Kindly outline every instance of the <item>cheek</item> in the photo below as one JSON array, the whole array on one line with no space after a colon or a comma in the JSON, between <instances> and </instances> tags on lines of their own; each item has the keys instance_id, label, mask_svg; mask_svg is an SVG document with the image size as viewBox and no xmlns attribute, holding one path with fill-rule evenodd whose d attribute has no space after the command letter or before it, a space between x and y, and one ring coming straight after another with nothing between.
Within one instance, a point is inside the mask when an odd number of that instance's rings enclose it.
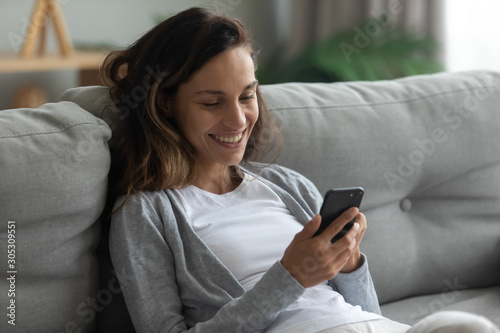
<instances>
[{"instance_id":1,"label":"cheek","mask_svg":"<svg viewBox=\"0 0 500 333\"><path fill-rule=\"evenodd\" d=\"M200 123L203 123L203 120L199 118L201 118L202 114L200 114L193 108L188 105L177 105L174 118L177 125L181 133L187 138L192 137L199 131Z\"/></svg>"},{"instance_id":2,"label":"cheek","mask_svg":"<svg viewBox=\"0 0 500 333\"><path fill-rule=\"evenodd\" d=\"M193 123L183 116L179 116L177 113L177 116L173 118L173 122L174 122L177 129L178 134L184 138L191 146L193 146L196 130L193 126Z\"/></svg>"},{"instance_id":3,"label":"cheek","mask_svg":"<svg viewBox=\"0 0 500 333\"><path fill-rule=\"evenodd\" d=\"M204 130L203 126L200 126L200 124L198 121L191 119L184 121L182 128L181 126L181 131L186 138L188 138L189 141L196 140L199 136L203 134Z\"/></svg>"}]
</instances>

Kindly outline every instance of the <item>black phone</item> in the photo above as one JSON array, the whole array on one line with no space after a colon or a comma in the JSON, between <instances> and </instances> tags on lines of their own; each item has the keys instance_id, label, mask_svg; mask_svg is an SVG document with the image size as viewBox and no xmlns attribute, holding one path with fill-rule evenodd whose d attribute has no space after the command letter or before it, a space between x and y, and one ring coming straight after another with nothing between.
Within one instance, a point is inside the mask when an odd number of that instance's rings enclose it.
<instances>
[{"instance_id":1,"label":"black phone","mask_svg":"<svg viewBox=\"0 0 500 333\"><path fill-rule=\"evenodd\" d=\"M359 210L363 196L365 190L361 187L350 187L348 188L338 188L327 191L321 208L320 213L322 219L321 224L314 236L321 234L326 228L326 227L351 207L357 207ZM355 222L355 218L348 223L344 227L331 241L332 244L341 238L351 229Z\"/></svg>"}]
</instances>

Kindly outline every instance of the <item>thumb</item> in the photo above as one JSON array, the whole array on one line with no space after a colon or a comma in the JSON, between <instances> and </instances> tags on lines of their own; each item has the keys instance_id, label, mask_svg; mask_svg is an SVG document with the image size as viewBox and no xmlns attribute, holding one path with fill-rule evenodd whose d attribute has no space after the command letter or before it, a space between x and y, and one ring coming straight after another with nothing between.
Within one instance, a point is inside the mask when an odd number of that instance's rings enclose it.
<instances>
[{"instance_id":1,"label":"thumb","mask_svg":"<svg viewBox=\"0 0 500 333\"><path fill-rule=\"evenodd\" d=\"M301 241L312 238L315 233L318 229L321 223L321 217L318 213L304 226L303 230L296 234L295 239L297 241Z\"/></svg>"}]
</instances>

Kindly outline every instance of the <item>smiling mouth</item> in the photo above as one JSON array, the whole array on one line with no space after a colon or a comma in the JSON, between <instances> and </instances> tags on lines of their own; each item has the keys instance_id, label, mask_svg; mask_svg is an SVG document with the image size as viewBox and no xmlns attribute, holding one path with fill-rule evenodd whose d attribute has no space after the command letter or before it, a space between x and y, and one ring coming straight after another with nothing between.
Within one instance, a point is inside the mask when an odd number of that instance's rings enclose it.
<instances>
[{"instance_id":1,"label":"smiling mouth","mask_svg":"<svg viewBox=\"0 0 500 333\"><path fill-rule=\"evenodd\" d=\"M213 137L217 140L224 143L236 143L240 141L243 135L243 133L241 133L237 135L232 137L223 136L213 135L211 136Z\"/></svg>"}]
</instances>

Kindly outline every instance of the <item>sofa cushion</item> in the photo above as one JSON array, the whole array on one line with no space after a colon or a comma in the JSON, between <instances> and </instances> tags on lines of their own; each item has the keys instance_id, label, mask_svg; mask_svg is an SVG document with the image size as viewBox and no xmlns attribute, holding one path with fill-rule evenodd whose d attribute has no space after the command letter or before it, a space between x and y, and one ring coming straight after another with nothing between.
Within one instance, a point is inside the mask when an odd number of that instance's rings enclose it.
<instances>
[{"instance_id":1,"label":"sofa cushion","mask_svg":"<svg viewBox=\"0 0 500 333\"><path fill-rule=\"evenodd\" d=\"M110 148L113 148L128 129L128 123L127 121L130 110L126 105L121 108L117 108L109 96L109 88L102 86L88 86L69 89L62 94L61 101L70 101L77 104L95 116L105 121L111 129L113 134L111 139L109 141ZM127 96L126 99L129 103L134 103L135 99L131 96Z\"/></svg>"},{"instance_id":2,"label":"sofa cushion","mask_svg":"<svg viewBox=\"0 0 500 333\"><path fill-rule=\"evenodd\" d=\"M369 257L370 267L381 304L412 296L439 293L446 287L446 281L455 281L468 289L500 285L500 73L482 72L444 73L388 81L320 84L303 84L293 83L261 87L268 105L283 133L286 144L278 163L295 169L310 178L323 193L332 187L362 186L366 190L361 209L367 217L368 227L361 248Z\"/></svg>"},{"instance_id":3,"label":"sofa cushion","mask_svg":"<svg viewBox=\"0 0 500 333\"><path fill-rule=\"evenodd\" d=\"M15 244L12 239L9 244L15 245L15 261L9 262L9 270L15 278L15 295L8 296L6 291L12 284L4 278L0 279L1 302L4 306L15 299L15 314L16 331L31 332L93 332L96 314L95 301L98 294L98 268L95 251L100 235L100 225L98 221L106 199L107 182L110 160L107 142L112 133L105 122L95 117L74 103L63 102L44 105L37 109L17 109L0 111L0 237L2 246L7 243L8 230L15 229ZM5 332L12 328L4 318L0 322L0 331ZM0 258L2 269L8 265L5 247Z\"/></svg>"}]
</instances>

